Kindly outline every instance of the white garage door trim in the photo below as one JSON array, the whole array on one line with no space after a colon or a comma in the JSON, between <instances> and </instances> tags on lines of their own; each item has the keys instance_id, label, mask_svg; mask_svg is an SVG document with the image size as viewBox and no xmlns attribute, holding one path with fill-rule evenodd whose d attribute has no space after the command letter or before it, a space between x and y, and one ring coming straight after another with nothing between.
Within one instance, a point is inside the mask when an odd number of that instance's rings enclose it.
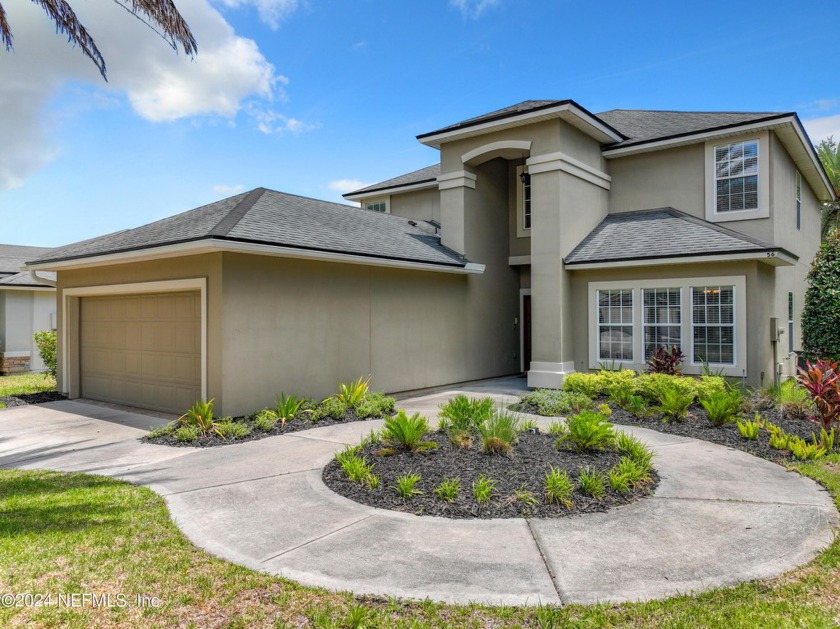
<instances>
[{"instance_id":1,"label":"white garage door trim","mask_svg":"<svg viewBox=\"0 0 840 629\"><path fill-rule=\"evenodd\" d=\"M122 284L69 288L63 290L62 343L62 389L65 394L69 394L69 384L79 367L79 360L70 361L68 355L69 303L71 298L98 296L110 296L169 292L200 291L201 323L201 398L208 399L207 389L207 305L206 292L207 282L206 278L192 278L188 279ZM74 329L78 332L78 321Z\"/></svg>"}]
</instances>

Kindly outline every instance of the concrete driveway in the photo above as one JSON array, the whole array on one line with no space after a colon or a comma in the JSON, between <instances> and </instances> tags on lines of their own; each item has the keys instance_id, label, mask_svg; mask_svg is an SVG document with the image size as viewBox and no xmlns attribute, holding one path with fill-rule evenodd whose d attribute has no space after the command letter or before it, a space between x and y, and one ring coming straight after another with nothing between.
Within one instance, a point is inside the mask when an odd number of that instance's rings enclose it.
<instances>
[{"instance_id":1,"label":"concrete driveway","mask_svg":"<svg viewBox=\"0 0 840 629\"><path fill-rule=\"evenodd\" d=\"M559 604L652 599L778 575L808 561L831 542L839 518L830 496L814 482L754 456L705 442L637 428L624 428L653 446L661 482L654 496L607 513L557 519L457 520L414 516L360 505L333 493L320 480L321 469L338 450L381 426L379 421L332 426L252 442L209 449L173 448L139 443L138 438L161 419L80 402L66 401L0 410L0 467L73 471L107 475L146 486L163 495L176 523L196 545L233 562L316 586L359 593L464 603L513 604ZM445 391L401 401L399 406L432 415L440 402L457 391ZM484 385L482 394L494 393L492 385Z\"/></svg>"}]
</instances>

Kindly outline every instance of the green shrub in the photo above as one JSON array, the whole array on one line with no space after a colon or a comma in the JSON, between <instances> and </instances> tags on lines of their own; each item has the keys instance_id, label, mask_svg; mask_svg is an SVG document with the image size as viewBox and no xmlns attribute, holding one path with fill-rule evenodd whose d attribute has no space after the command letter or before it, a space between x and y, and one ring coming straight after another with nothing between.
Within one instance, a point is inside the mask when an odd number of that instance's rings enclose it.
<instances>
[{"instance_id":1,"label":"green shrub","mask_svg":"<svg viewBox=\"0 0 840 629\"><path fill-rule=\"evenodd\" d=\"M597 406L597 412L601 414L606 417L610 417L612 414L612 410L608 403L602 403Z\"/></svg>"},{"instance_id":2,"label":"green shrub","mask_svg":"<svg viewBox=\"0 0 840 629\"><path fill-rule=\"evenodd\" d=\"M336 459L340 465L346 477L353 482L366 485L372 489L378 488L379 478L373 475L373 465L369 464L364 458L359 455L360 447L349 447L336 455Z\"/></svg>"},{"instance_id":3,"label":"green shrub","mask_svg":"<svg viewBox=\"0 0 840 629\"><path fill-rule=\"evenodd\" d=\"M720 426L731 421L741 410L743 406L743 399L738 391L715 391L708 392L701 400L701 404L706 412L709 422L716 426Z\"/></svg>"},{"instance_id":4,"label":"green shrub","mask_svg":"<svg viewBox=\"0 0 840 629\"><path fill-rule=\"evenodd\" d=\"M552 466L545 476L545 499L548 504L561 504L568 509L573 508L572 495L574 486L566 471Z\"/></svg>"},{"instance_id":5,"label":"green shrub","mask_svg":"<svg viewBox=\"0 0 840 629\"><path fill-rule=\"evenodd\" d=\"M645 417L649 415L650 411L644 398L640 395L634 395L630 397L627 406L623 408L636 417Z\"/></svg>"},{"instance_id":6,"label":"green shrub","mask_svg":"<svg viewBox=\"0 0 840 629\"><path fill-rule=\"evenodd\" d=\"M606 493L604 474L588 466L584 466L579 473L578 481L578 485L582 493L590 496L596 499L600 499L604 497Z\"/></svg>"},{"instance_id":7,"label":"green shrub","mask_svg":"<svg viewBox=\"0 0 840 629\"><path fill-rule=\"evenodd\" d=\"M478 426L478 430L483 451L488 453L503 454L510 452L513 444L517 441L520 429L519 419L512 413L498 408L491 417Z\"/></svg>"},{"instance_id":8,"label":"green shrub","mask_svg":"<svg viewBox=\"0 0 840 629\"><path fill-rule=\"evenodd\" d=\"M790 442L793 437L787 433L780 429L781 430L775 431L770 433L769 445L776 450L788 450L790 446Z\"/></svg>"},{"instance_id":9,"label":"green shrub","mask_svg":"<svg viewBox=\"0 0 840 629\"><path fill-rule=\"evenodd\" d=\"M471 448L473 441L472 436L469 431L460 429L450 429L447 434L451 442L458 447L462 449L467 449Z\"/></svg>"},{"instance_id":10,"label":"green shrub","mask_svg":"<svg viewBox=\"0 0 840 629\"><path fill-rule=\"evenodd\" d=\"M758 413L756 412L755 421L744 420L744 422L738 421L737 426L738 430L742 437L749 440L757 440L759 435L761 424Z\"/></svg>"},{"instance_id":11,"label":"green shrub","mask_svg":"<svg viewBox=\"0 0 840 629\"><path fill-rule=\"evenodd\" d=\"M344 418L348 407L346 403L336 397L331 397L322 401L315 410L313 414L313 419L317 420L318 419L328 417L339 420Z\"/></svg>"},{"instance_id":12,"label":"green shrub","mask_svg":"<svg viewBox=\"0 0 840 629\"><path fill-rule=\"evenodd\" d=\"M460 479L456 478L444 478L439 485L434 488L435 493L441 501L450 503L455 501L460 491L461 485Z\"/></svg>"},{"instance_id":13,"label":"green shrub","mask_svg":"<svg viewBox=\"0 0 840 629\"><path fill-rule=\"evenodd\" d=\"M162 426L158 427L150 430L147 436L149 438L154 438L164 436L170 436L177 430L178 426L178 422L170 422Z\"/></svg>"},{"instance_id":14,"label":"green shrub","mask_svg":"<svg viewBox=\"0 0 840 629\"><path fill-rule=\"evenodd\" d=\"M554 420L548 425L547 430L548 434L559 436L567 434L568 428L566 422L562 421Z\"/></svg>"},{"instance_id":15,"label":"green shrub","mask_svg":"<svg viewBox=\"0 0 840 629\"><path fill-rule=\"evenodd\" d=\"M40 357L46 368L45 374L50 377L55 378L57 373L57 357L56 353L57 337L56 332L52 330L36 331L32 336Z\"/></svg>"},{"instance_id":16,"label":"green shrub","mask_svg":"<svg viewBox=\"0 0 840 629\"><path fill-rule=\"evenodd\" d=\"M809 414L813 412L814 408L807 390L803 387L799 385L796 379L792 378L781 383L780 387L774 393L783 416L790 419L801 420L805 419Z\"/></svg>"},{"instance_id":17,"label":"green shrub","mask_svg":"<svg viewBox=\"0 0 840 629\"><path fill-rule=\"evenodd\" d=\"M266 432L269 432L273 430L277 423L277 418L275 412L269 409L265 409L256 414L253 422L256 429Z\"/></svg>"},{"instance_id":18,"label":"green shrub","mask_svg":"<svg viewBox=\"0 0 840 629\"><path fill-rule=\"evenodd\" d=\"M561 447L564 443L569 443L577 450L581 452L591 450L602 450L611 445L615 436L612 424L601 414L590 411L584 411L576 415L570 416L567 420L568 432L557 439L556 446Z\"/></svg>"},{"instance_id":19,"label":"green shrub","mask_svg":"<svg viewBox=\"0 0 840 629\"><path fill-rule=\"evenodd\" d=\"M339 382L339 391L333 397L344 404L345 408L349 408L354 407L362 401L368 393L371 376L365 378L360 376L358 380L347 383L343 383Z\"/></svg>"},{"instance_id":20,"label":"green shrub","mask_svg":"<svg viewBox=\"0 0 840 629\"><path fill-rule=\"evenodd\" d=\"M402 408L395 416L385 418L384 426L381 432L382 441L395 450L420 452L425 450L437 448L437 444L431 441L424 441L423 438L429 429L426 419L417 413L409 417Z\"/></svg>"},{"instance_id":21,"label":"green shrub","mask_svg":"<svg viewBox=\"0 0 840 629\"><path fill-rule=\"evenodd\" d=\"M597 373L600 379L601 392L612 398L616 390L620 389L628 391L632 394L636 393L636 381L637 375L635 371L626 369L616 371L602 370Z\"/></svg>"},{"instance_id":22,"label":"green shrub","mask_svg":"<svg viewBox=\"0 0 840 629\"><path fill-rule=\"evenodd\" d=\"M630 459L646 472L652 470L652 462L654 454L651 449L635 437L627 433L619 431L614 441L614 446L616 451Z\"/></svg>"},{"instance_id":23,"label":"green shrub","mask_svg":"<svg viewBox=\"0 0 840 629\"><path fill-rule=\"evenodd\" d=\"M731 389L723 376L703 375L699 380L695 380L694 384L698 398L701 402L709 396L715 394L722 394L727 392Z\"/></svg>"},{"instance_id":24,"label":"green shrub","mask_svg":"<svg viewBox=\"0 0 840 629\"><path fill-rule=\"evenodd\" d=\"M492 398L469 398L465 395L461 394L440 405L439 416L439 429L473 430L480 424L492 416L494 403Z\"/></svg>"},{"instance_id":25,"label":"green shrub","mask_svg":"<svg viewBox=\"0 0 840 629\"><path fill-rule=\"evenodd\" d=\"M214 428L217 435L224 440L234 440L248 436L251 432L251 430L245 423L233 421L232 418L225 418L215 423Z\"/></svg>"},{"instance_id":26,"label":"green shrub","mask_svg":"<svg viewBox=\"0 0 840 629\"><path fill-rule=\"evenodd\" d=\"M174 431L173 435L176 440L180 442L192 442L197 441L202 432L197 426L191 425L182 425Z\"/></svg>"},{"instance_id":27,"label":"green shrub","mask_svg":"<svg viewBox=\"0 0 840 629\"><path fill-rule=\"evenodd\" d=\"M840 283L840 229L829 234L821 246L812 263L807 276L808 287L805 294L804 307L801 318L802 337L803 349L814 358L840 360Z\"/></svg>"},{"instance_id":28,"label":"green shrub","mask_svg":"<svg viewBox=\"0 0 840 629\"><path fill-rule=\"evenodd\" d=\"M580 392L563 390L547 389L538 389L522 396L521 403L530 405L536 408L537 414L544 416L562 416L583 410L591 409L594 405L590 397Z\"/></svg>"},{"instance_id":29,"label":"green shrub","mask_svg":"<svg viewBox=\"0 0 840 629\"><path fill-rule=\"evenodd\" d=\"M202 434L206 434L214 429L214 416L213 409L214 399L207 401L201 400L195 402L193 406L184 413L178 420L179 424L183 426L188 426L197 428Z\"/></svg>"},{"instance_id":30,"label":"green shrub","mask_svg":"<svg viewBox=\"0 0 840 629\"><path fill-rule=\"evenodd\" d=\"M397 492L404 500L416 495L424 493L416 488L416 484L421 480L421 476L417 474L408 473L396 478L396 483L395 488Z\"/></svg>"},{"instance_id":31,"label":"green shrub","mask_svg":"<svg viewBox=\"0 0 840 629\"><path fill-rule=\"evenodd\" d=\"M826 431L823 427L820 432L819 439L812 431L812 441L817 444L821 445L828 454L834 451L835 437L835 430L833 427L830 431Z\"/></svg>"},{"instance_id":32,"label":"green shrub","mask_svg":"<svg viewBox=\"0 0 840 629\"><path fill-rule=\"evenodd\" d=\"M486 504L491 500L495 492L496 486L494 481L482 474L472 483L473 494L475 499L478 504Z\"/></svg>"},{"instance_id":33,"label":"green shrub","mask_svg":"<svg viewBox=\"0 0 840 629\"><path fill-rule=\"evenodd\" d=\"M649 401L654 402L658 401L661 397L663 389L677 389L683 394L687 396L691 396L692 400L697 397L698 391L697 379L685 376L674 376L663 374L649 374L645 373L639 375L636 382L639 394Z\"/></svg>"},{"instance_id":34,"label":"green shrub","mask_svg":"<svg viewBox=\"0 0 840 629\"><path fill-rule=\"evenodd\" d=\"M826 453L825 447L818 443L809 443L803 439L793 436L789 440L789 448L794 457L800 460L817 460L822 458Z\"/></svg>"},{"instance_id":35,"label":"green shrub","mask_svg":"<svg viewBox=\"0 0 840 629\"><path fill-rule=\"evenodd\" d=\"M591 399L597 396L603 392L604 388L603 376L599 373L588 373L574 372L565 376L563 382L563 389L567 392L573 392L580 393Z\"/></svg>"},{"instance_id":36,"label":"green shrub","mask_svg":"<svg viewBox=\"0 0 840 629\"><path fill-rule=\"evenodd\" d=\"M655 409L662 414L665 421L683 421L687 414L688 409L694 400L694 395L687 392L676 385L670 384L665 384L659 388L659 406Z\"/></svg>"},{"instance_id":37,"label":"green shrub","mask_svg":"<svg viewBox=\"0 0 840 629\"><path fill-rule=\"evenodd\" d=\"M365 419L370 417L379 416L379 410L377 405L366 398L354 406L354 411L358 419Z\"/></svg>"}]
</instances>

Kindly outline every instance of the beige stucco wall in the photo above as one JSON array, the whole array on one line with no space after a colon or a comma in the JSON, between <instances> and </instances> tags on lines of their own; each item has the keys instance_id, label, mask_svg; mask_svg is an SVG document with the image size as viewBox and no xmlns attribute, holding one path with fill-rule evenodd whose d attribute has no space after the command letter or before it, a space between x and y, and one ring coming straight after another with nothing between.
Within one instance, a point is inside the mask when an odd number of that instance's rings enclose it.
<instances>
[{"instance_id":1,"label":"beige stucco wall","mask_svg":"<svg viewBox=\"0 0 840 629\"><path fill-rule=\"evenodd\" d=\"M64 300L63 290L70 288L130 284L171 280L205 278L207 282L207 309L209 314L207 324L207 376L208 396L216 399L217 410L224 407L222 380L222 275L221 270L222 254L218 253L125 264L117 264L95 268L60 271L58 275L58 302L61 307ZM69 315L65 326L63 307L58 308L58 346L59 390L76 397L79 393L78 368L78 298L67 298L67 307ZM68 375L63 372L64 346L68 348Z\"/></svg>"},{"instance_id":2,"label":"beige stucco wall","mask_svg":"<svg viewBox=\"0 0 840 629\"><path fill-rule=\"evenodd\" d=\"M761 385L761 371L765 374L764 385L771 385L773 376L773 347L770 341L770 317L787 316L778 310L775 285L777 268L758 262L750 261L737 263L716 263L651 267L621 268L605 270L576 271L572 273L572 297L570 303L575 324L574 355L576 370L587 371L589 363L589 326L590 316L589 309L588 286L589 282L598 282L658 279L730 276L746 276L746 316L747 378L749 383L756 386ZM786 348L786 339L781 342Z\"/></svg>"},{"instance_id":3,"label":"beige stucco wall","mask_svg":"<svg viewBox=\"0 0 840 629\"><path fill-rule=\"evenodd\" d=\"M390 213L397 216L421 220L431 220L440 221L440 193L436 187L432 189L413 191L390 195Z\"/></svg>"},{"instance_id":4,"label":"beige stucco wall","mask_svg":"<svg viewBox=\"0 0 840 629\"><path fill-rule=\"evenodd\" d=\"M336 392L338 382L372 374L373 389L395 392L515 372L512 354L507 361L499 359L501 317L511 306L475 308L476 300L486 300L491 280L486 277L232 254L225 254L223 267L224 285L222 383L225 414L243 414L273 403L280 391L320 398ZM513 331L513 315L503 322Z\"/></svg>"}]
</instances>

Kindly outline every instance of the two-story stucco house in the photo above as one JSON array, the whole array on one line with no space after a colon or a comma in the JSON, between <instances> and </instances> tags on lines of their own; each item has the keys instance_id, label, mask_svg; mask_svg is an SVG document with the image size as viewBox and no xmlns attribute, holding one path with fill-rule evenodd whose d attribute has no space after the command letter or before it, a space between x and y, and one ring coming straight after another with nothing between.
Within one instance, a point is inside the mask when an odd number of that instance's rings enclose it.
<instances>
[{"instance_id":1,"label":"two-story stucco house","mask_svg":"<svg viewBox=\"0 0 840 629\"><path fill-rule=\"evenodd\" d=\"M345 195L361 208L293 196L260 188L156 223L55 250L31 264L33 269L58 271L60 387L67 394L179 411L198 397L214 397L225 414L246 413L272 401L278 390L316 396L332 393L338 380L371 373L377 389L399 391L526 371L529 386L559 387L567 373L606 365L641 368L656 347L678 345L686 355L685 373L702 373L703 363L756 384L772 382L775 373L792 374L807 268L819 244L820 202L833 198L833 190L795 113L713 113L615 110L595 115L570 100L528 101L421 135L419 141L440 151L440 163Z\"/></svg>"}]
</instances>

